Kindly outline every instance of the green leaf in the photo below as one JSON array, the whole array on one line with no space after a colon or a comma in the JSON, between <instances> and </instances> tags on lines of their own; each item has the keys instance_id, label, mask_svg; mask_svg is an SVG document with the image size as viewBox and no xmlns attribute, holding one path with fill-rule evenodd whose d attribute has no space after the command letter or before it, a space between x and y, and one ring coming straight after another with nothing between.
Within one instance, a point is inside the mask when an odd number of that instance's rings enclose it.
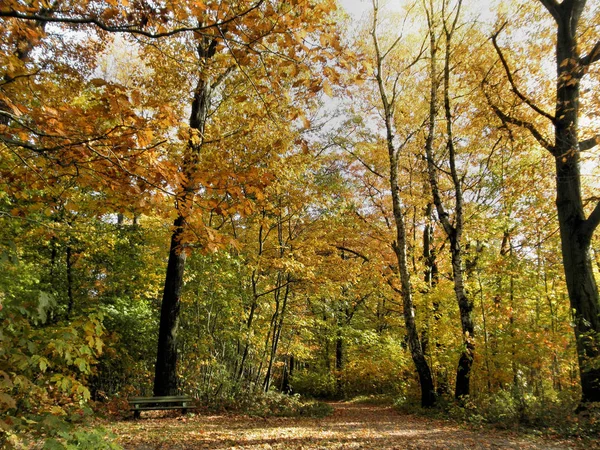
<instances>
[{"instance_id":1,"label":"green leaf","mask_svg":"<svg viewBox=\"0 0 600 450\"><path fill-rule=\"evenodd\" d=\"M43 449L54 450L65 450L66 448L64 445L57 440L53 438L49 438L45 443Z\"/></svg>"}]
</instances>

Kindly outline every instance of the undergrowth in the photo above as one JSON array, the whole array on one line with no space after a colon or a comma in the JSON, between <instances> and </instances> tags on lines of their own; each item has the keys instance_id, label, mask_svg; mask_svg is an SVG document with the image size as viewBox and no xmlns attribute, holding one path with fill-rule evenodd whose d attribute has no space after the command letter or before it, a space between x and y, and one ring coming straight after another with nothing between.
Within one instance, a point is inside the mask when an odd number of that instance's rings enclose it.
<instances>
[{"instance_id":1,"label":"undergrowth","mask_svg":"<svg viewBox=\"0 0 600 450\"><path fill-rule=\"evenodd\" d=\"M288 395L273 391L266 393L240 393L229 398L221 398L218 403L206 404L204 406L213 411L225 411L245 414L250 416L269 417L309 417L320 418L328 416L333 412L333 408L326 403L314 400L304 398L297 394L293 395Z\"/></svg>"},{"instance_id":2,"label":"undergrowth","mask_svg":"<svg viewBox=\"0 0 600 450\"><path fill-rule=\"evenodd\" d=\"M497 429L515 429L530 434L587 440L595 443L600 435L600 403L590 403L581 411L577 412L578 402L575 396L566 394L561 398L550 399L537 397L532 395L519 395L509 391L500 391L493 394L484 395L474 398L466 398L459 402L445 397L439 398L436 407L427 409L420 407L415 399L401 397L394 402L395 408L404 413L424 415L441 419L447 419L467 424L471 426L490 426Z\"/></svg>"}]
</instances>

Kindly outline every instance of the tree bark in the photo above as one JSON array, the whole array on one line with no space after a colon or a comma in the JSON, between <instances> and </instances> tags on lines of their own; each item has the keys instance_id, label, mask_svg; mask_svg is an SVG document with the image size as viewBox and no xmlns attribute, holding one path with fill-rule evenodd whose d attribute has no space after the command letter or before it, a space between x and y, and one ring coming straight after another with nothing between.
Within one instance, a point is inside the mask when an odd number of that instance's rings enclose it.
<instances>
[{"instance_id":1,"label":"tree bark","mask_svg":"<svg viewBox=\"0 0 600 450\"><path fill-rule=\"evenodd\" d=\"M178 357L177 350L177 338L182 289L183 285L183 277L186 259L186 252L181 247L181 236L184 230L183 226L184 218L180 215L175 221L175 230L171 238L169 256L161 309L158 344L157 359L155 369L154 396L168 396L177 394L178 382L176 370Z\"/></svg>"},{"instance_id":2,"label":"tree bark","mask_svg":"<svg viewBox=\"0 0 600 450\"><path fill-rule=\"evenodd\" d=\"M593 234L600 222L600 203L598 203L592 213L586 218L581 188L580 152L597 146L598 136L580 141L578 134L580 83L592 64L600 61L600 39L586 56L580 56L577 40L578 25L587 0L539 0L557 23L556 48L556 99L554 116L542 110L518 90L507 63L497 43L495 34L492 39L514 93L531 109L552 123L554 130L554 143L548 142L533 124L506 114L496 106L491 106L503 122L526 128L538 142L552 154L555 160L556 176L556 203L560 231L563 265L570 304L573 311L574 332L576 338L582 394L582 403L600 401L600 368L598 364L600 357L600 301L590 255L590 245Z\"/></svg>"},{"instance_id":3,"label":"tree bark","mask_svg":"<svg viewBox=\"0 0 600 450\"><path fill-rule=\"evenodd\" d=\"M578 131L580 80L586 71L586 66L598 60L598 43L587 59L580 58L577 45L577 25L585 4L585 0L565 0L559 5L553 1L547 0L542 2L557 21L557 78L556 109L554 123L555 139L553 151L556 169L557 207L562 249L563 263L571 307L574 311L574 326L577 346L583 402L600 402L600 367L597 362L600 357L600 305L597 285L594 276L590 254L590 246L592 235L598 225L600 211L598 206L588 218L585 216L581 189L580 154Z\"/></svg>"}]
</instances>

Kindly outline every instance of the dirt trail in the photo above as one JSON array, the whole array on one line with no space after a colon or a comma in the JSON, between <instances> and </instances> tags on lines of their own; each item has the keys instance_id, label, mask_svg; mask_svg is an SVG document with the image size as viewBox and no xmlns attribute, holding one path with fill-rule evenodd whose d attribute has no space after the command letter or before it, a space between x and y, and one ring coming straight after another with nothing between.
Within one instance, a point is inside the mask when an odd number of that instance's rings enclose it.
<instances>
[{"instance_id":1,"label":"dirt trail","mask_svg":"<svg viewBox=\"0 0 600 450\"><path fill-rule=\"evenodd\" d=\"M490 431L466 431L457 426L442 421L400 414L390 407L345 403L331 403L335 410L332 416L323 419L273 418L266 419L221 415L169 418L143 418L138 421L123 421L110 427L119 437L120 443L127 449L143 450L150 449L234 449L238 450L275 449L520 449L562 449L577 448L568 443L523 437L506 432Z\"/></svg>"}]
</instances>

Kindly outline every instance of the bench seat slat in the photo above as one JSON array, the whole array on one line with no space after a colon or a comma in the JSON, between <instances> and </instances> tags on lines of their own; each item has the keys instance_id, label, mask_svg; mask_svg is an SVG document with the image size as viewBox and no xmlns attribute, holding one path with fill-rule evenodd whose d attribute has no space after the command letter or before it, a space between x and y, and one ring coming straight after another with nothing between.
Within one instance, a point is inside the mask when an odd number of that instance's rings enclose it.
<instances>
[{"instance_id":1,"label":"bench seat slat","mask_svg":"<svg viewBox=\"0 0 600 450\"><path fill-rule=\"evenodd\" d=\"M178 396L180 397L131 397L127 400L131 403L156 402L171 402L190 401L194 400L190 397Z\"/></svg>"},{"instance_id":2,"label":"bench seat slat","mask_svg":"<svg viewBox=\"0 0 600 450\"><path fill-rule=\"evenodd\" d=\"M132 408L131 411L135 411L156 410L161 410L180 409L195 409L195 407L191 406L182 407L180 406L161 406L153 407L152 406L148 407Z\"/></svg>"},{"instance_id":3,"label":"bench seat slat","mask_svg":"<svg viewBox=\"0 0 600 450\"><path fill-rule=\"evenodd\" d=\"M174 400L166 401L155 400L141 401L129 401L129 404L137 404L141 405L148 404L166 404L171 403L178 404L187 403L191 403L194 401L191 399L185 399L187 400L173 401Z\"/></svg>"}]
</instances>

